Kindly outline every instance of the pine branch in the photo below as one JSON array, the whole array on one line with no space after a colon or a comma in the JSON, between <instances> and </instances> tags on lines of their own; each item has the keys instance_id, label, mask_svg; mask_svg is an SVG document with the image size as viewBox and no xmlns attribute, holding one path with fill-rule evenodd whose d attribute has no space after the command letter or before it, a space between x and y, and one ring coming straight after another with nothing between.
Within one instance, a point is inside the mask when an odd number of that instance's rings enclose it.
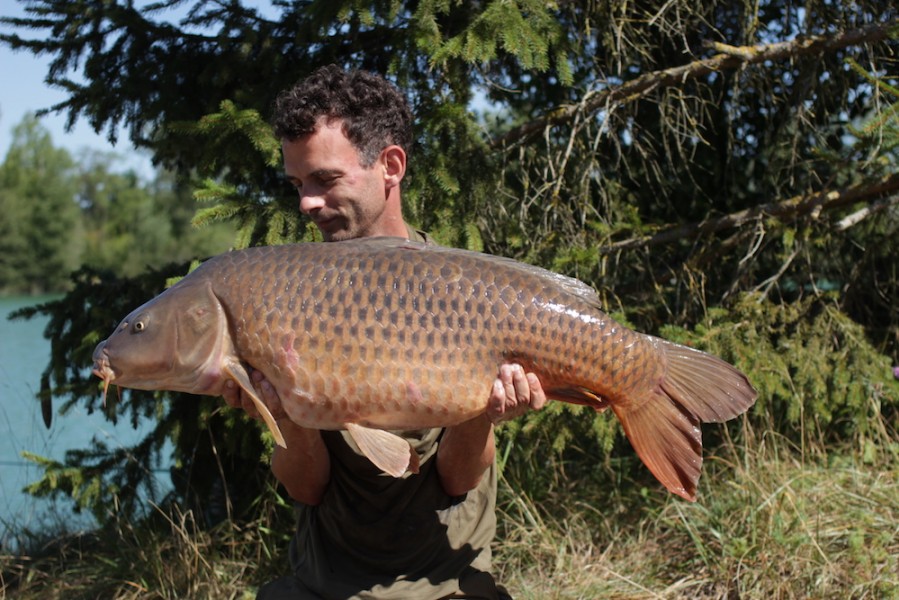
<instances>
[{"instance_id":1,"label":"pine branch","mask_svg":"<svg viewBox=\"0 0 899 600\"><path fill-rule=\"evenodd\" d=\"M880 42L899 33L899 18L885 23L877 23L861 28L828 36L801 37L790 41L752 46L736 47L716 42L708 42L706 46L719 53L711 57L691 62L685 65L648 73L619 86L588 93L579 104L561 106L538 119L524 124L492 140L489 145L495 149L519 143L551 126L568 123L581 111L590 114L614 104L624 104L637 100L658 89L669 87L716 72L736 69L747 65L825 53L860 44Z\"/></svg>"},{"instance_id":2,"label":"pine branch","mask_svg":"<svg viewBox=\"0 0 899 600\"><path fill-rule=\"evenodd\" d=\"M844 231L852 227L867 218L898 204L899 204L899 196L896 195L879 200L860 209L845 217L835 224L837 231Z\"/></svg>"},{"instance_id":3,"label":"pine branch","mask_svg":"<svg viewBox=\"0 0 899 600\"><path fill-rule=\"evenodd\" d=\"M738 227L759 218L773 217L783 221L788 219L832 210L858 202L872 202L899 191L899 173L895 173L875 181L848 187L841 190L823 191L808 195L794 197L784 201L765 204L701 222L684 224L666 229L653 235L619 241L600 248L602 254L639 247L655 246L697 237L701 235Z\"/></svg>"}]
</instances>

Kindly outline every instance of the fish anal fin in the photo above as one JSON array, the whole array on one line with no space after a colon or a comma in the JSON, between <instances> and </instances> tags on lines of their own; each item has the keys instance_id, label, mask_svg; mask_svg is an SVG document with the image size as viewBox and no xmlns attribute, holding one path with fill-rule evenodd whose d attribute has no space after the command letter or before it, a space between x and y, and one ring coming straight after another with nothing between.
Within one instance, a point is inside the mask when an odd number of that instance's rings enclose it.
<instances>
[{"instance_id":1,"label":"fish anal fin","mask_svg":"<svg viewBox=\"0 0 899 600\"><path fill-rule=\"evenodd\" d=\"M600 413L606 410L609 406L608 400L601 396L585 388L577 387L567 387L565 388L551 388L545 391L547 398L573 404L589 406Z\"/></svg>"},{"instance_id":2,"label":"fish anal fin","mask_svg":"<svg viewBox=\"0 0 899 600\"><path fill-rule=\"evenodd\" d=\"M278 425L265 403L259 398L251 381L246 368L242 365L226 364L223 369L224 374L234 380L252 400L258 412L259 412L277 444L286 449L286 442Z\"/></svg>"},{"instance_id":3,"label":"fish anal fin","mask_svg":"<svg viewBox=\"0 0 899 600\"><path fill-rule=\"evenodd\" d=\"M631 444L642 461L660 482L671 492L691 501L696 501L695 491L702 465L702 444L700 422L696 417L684 409L661 389L657 388L647 401L621 405L612 403L613 410L621 423Z\"/></svg>"},{"instance_id":4,"label":"fish anal fin","mask_svg":"<svg viewBox=\"0 0 899 600\"><path fill-rule=\"evenodd\" d=\"M373 464L386 473L397 478L401 477L408 471L412 473L418 473L420 465L418 456L407 441L395 434L384 430L370 428L354 423L346 423L345 427L352 437L359 449Z\"/></svg>"}]
</instances>

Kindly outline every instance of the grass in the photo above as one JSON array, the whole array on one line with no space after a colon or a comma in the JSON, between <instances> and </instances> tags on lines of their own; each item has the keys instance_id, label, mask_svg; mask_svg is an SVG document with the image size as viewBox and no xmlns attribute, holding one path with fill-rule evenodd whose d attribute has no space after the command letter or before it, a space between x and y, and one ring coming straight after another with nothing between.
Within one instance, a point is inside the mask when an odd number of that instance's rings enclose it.
<instances>
[{"instance_id":1,"label":"grass","mask_svg":"<svg viewBox=\"0 0 899 600\"><path fill-rule=\"evenodd\" d=\"M629 598L899 598L899 462L893 454L876 463L864 463L848 455L825 455L812 462L803 462L783 441L763 444L740 462L711 459L706 464L698 501L694 504L653 493L647 499L635 492L629 499L606 494L610 500L606 505L586 504L584 494L535 503L521 496L505 504L504 531L498 554L503 577L522 599Z\"/></svg>"},{"instance_id":2,"label":"grass","mask_svg":"<svg viewBox=\"0 0 899 600\"><path fill-rule=\"evenodd\" d=\"M852 452L819 454L805 459L784 441L774 438L754 443L750 452L731 446L706 462L697 503L691 504L654 489L647 492L634 486L602 486L600 482L564 482L535 501L503 483L499 533L494 563L500 577L517 599L670 598L877 598L899 598L899 461L893 451L864 462ZM33 547L27 555L1 557L0 598L35 599L254 598L255 586L283 570L290 524L272 530L272 511L249 526L222 525L209 531L196 528L191 513L158 513L147 524L123 524L87 535L55 537Z\"/></svg>"}]
</instances>

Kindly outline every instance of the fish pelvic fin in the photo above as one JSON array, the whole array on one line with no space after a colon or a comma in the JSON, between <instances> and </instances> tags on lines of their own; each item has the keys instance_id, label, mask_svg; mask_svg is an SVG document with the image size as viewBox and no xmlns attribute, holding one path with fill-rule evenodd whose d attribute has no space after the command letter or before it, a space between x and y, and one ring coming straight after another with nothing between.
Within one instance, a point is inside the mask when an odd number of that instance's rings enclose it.
<instances>
[{"instance_id":1,"label":"fish pelvic fin","mask_svg":"<svg viewBox=\"0 0 899 600\"><path fill-rule=\"evenodd\" d=\"M411 446L408 441L390 432L378 429L369 428L355 423L346 423L345 426L362 453L376 466L386 473L397 478L401 477L407 472L418 473L420 465L418 455Z\"/></svg>"},{"instance_id":2,"label":"fish pelvic fin","mask_svg":"<svg viewBox=\"0 0 899 600\"><path fill-rule=\"evenodd\" d=\"M702 462L701 422L723 422L745 412L755 401L757 393L744 374L723 360L703 352L653 337L653 343L664 353L667 371L657 386L650 391L650 398L611 405L633 447L643 462L661 483L671 492L694 502Z\"/></svg>"},{"instance_id":3,"label":"fish pelvic fin","mask_svg":"<svg viewBox=\"0 0 899 600\"><path fill-rule=\"evenodd\" d=\"M246 368L242 365L226 365L223 369L224 374L232 378L250 397L277 444L286 449L286 442L278 425L265 403L259 398L247 372Z\"/></svg>"}]
</instances>

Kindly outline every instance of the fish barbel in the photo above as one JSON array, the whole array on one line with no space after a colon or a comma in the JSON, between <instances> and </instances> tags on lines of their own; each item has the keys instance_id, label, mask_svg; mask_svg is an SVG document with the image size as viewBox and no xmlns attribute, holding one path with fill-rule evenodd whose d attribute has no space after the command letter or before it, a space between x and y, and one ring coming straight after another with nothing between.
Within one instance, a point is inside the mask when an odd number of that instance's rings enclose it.
<instances>
[{"instance_id":1,"label":"fish barbel","mask_svg":"<svg viewBox=\"0 0 899 600\"><path fill-rule=\"evenodd\" d=\"M516 363L538 376L548 398L614 411L638 456L669 491L693 501L702 460L701 422L721 422L741 414L753 404L757 394L744 374L717 357L625 328L602 311L595 290L580 281L509 259L393 238L373 238L342 242L296 244L231 251L208 260L179 282L128 315L94 353L94 373L106 382L132 388L220 395L230 379L250 395L278 444L285 444L277 424L251 384L248 367L261 371L277 391L288 417L301 426L326 430L347 429L361 450L377 466L394 477L417 467L417 457L404 439L388 431L453 426L485 412L492 381L500 364Z\"/></svg>"}]
</instances>

